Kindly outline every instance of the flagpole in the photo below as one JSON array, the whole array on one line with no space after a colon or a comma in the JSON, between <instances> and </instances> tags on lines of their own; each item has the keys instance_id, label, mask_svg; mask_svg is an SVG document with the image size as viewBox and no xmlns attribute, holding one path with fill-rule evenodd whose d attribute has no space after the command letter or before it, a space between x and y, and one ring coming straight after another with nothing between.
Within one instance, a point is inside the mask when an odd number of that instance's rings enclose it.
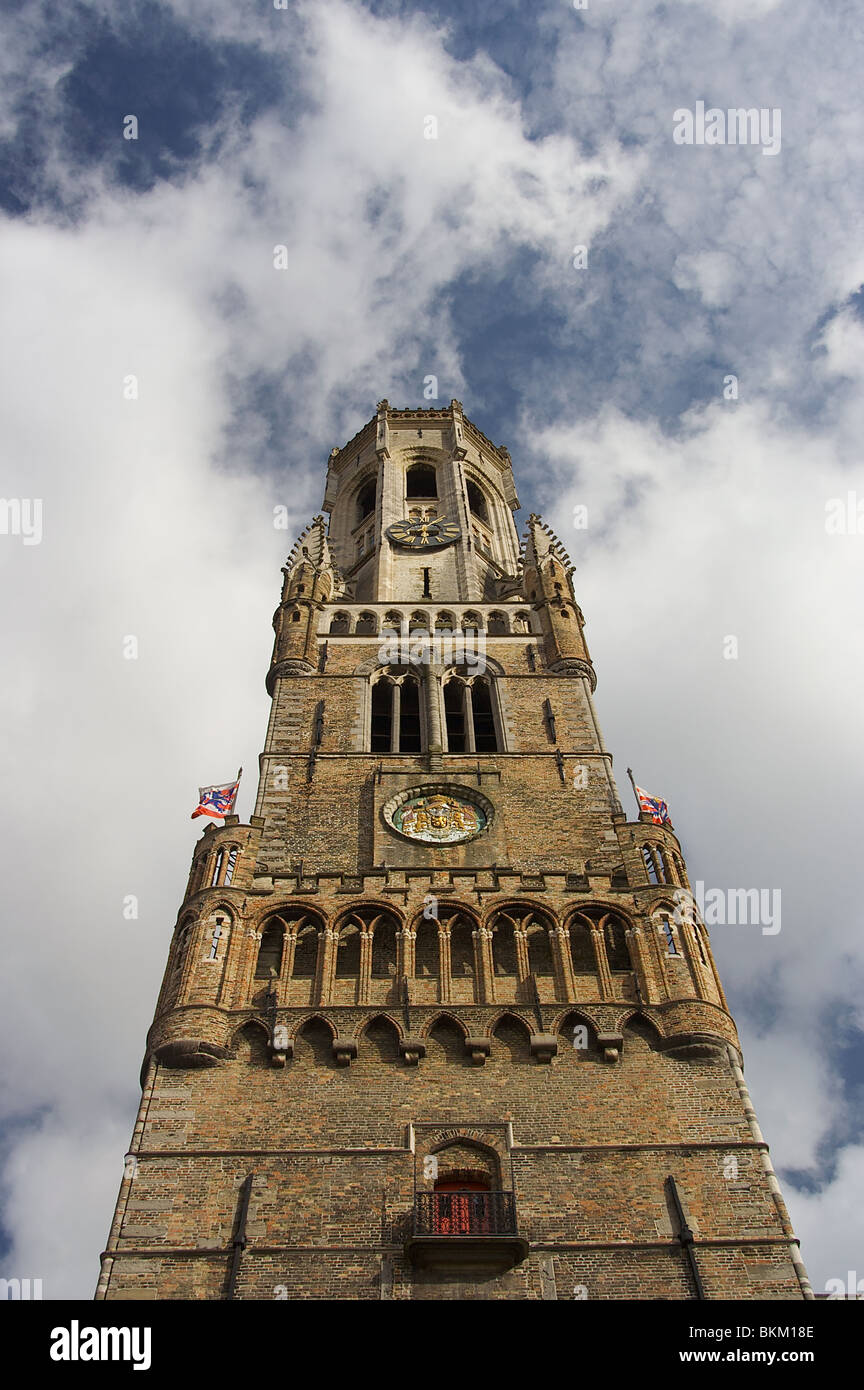
<instances>
[{"instance_id":1,"label":"flagpole","mask_svg":"<svg viewBox=\"0 0 864 1390\"><path fill-rule=\"evenodd\" d=\"M631 769L628 767L626 770L632 786L637 803L637 811L640 816L642 812L642 809L635 782Z\"/></svg>"}]
</instances>

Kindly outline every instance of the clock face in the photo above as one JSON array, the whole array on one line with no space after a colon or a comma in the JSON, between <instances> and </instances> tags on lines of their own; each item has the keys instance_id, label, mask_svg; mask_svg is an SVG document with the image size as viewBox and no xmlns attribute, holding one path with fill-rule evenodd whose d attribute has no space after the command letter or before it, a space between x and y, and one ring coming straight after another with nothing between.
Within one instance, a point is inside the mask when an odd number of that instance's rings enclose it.
<instances>
[{"instance_id":1,"label":"clock face","mask_svg":"<svg viewBox=\"0 0 864 1390\"><path fill-rule=\"evenodd\" d=\"M461 530L457 523L448 521L446 517L428 521L400 521L388 528L386 534L393 543L415 550L437 548L451 544L460 538Z\"/></svg>"}]
</instances>

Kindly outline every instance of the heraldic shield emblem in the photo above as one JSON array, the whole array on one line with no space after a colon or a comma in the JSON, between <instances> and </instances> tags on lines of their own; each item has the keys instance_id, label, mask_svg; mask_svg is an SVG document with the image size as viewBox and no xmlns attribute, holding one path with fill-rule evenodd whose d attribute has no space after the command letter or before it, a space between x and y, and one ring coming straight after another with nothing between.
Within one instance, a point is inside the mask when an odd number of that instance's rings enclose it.
<instances>
[{"instance_id":1,"label":"heraldic shield emblem","mask_svg":"<svg viewBox=\"0 0 864 1390\"><path fill-rule=\"evenodd\" d=\"M491 807L485 798L466 794L462 788L437 787L424 790L414 788L389 802L383 809L384 819L393 830L410 840L431 843L460 843L474 838L487 828L491 819Z\"/></svg>"}]
</instances>

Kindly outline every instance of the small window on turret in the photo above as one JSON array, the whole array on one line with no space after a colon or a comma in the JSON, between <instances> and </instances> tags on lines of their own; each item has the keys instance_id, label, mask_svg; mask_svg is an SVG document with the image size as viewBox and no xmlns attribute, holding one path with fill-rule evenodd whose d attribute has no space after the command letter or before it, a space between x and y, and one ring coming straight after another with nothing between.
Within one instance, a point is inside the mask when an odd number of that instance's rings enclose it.
<instances>
[{"instance_id":1,"label":"small window on turret","mask_svg":"<svg viewBox=\"0 0 864 1390\"><path fill-rule=\"evenodd\" d=\"M232 847L229 853L224 880L224 886L230 886L232 882L234 870L238 854L238 847Z\"/></svg>"},{"instance_id":2,"label":"small window on turret","mask_svg":"<svg viewBox=\"0 0 864 1390\"><path fill-rule=\"evenodd\" d=\"M377 481L373 478L360 490L357 500L357 519L358 523L374 513L376 504L377 490Z\"/></svg>"},{"instance_id":3,"label":"small window on turret","mask_svg":"<svg viewBox=\"0 0 864 1390\"><path fill-rule=\"evenodd\" d=\"M437 486L435 469L429 465L419 464L408 468L406 475L406 498L428 498L437 497Z\"/></svg>"},{"instance_id":4,"label":"small window on turret","mask_svg":"<svg viewBox=\"0 0 864 1390\"><path fill-rule=\"evenodd\" d=\"M487 504L481 489L474 483L469 481L467 485L467 494L470 511L476 517L485 524L489 524Z\"/></svg>"}]
</instances>

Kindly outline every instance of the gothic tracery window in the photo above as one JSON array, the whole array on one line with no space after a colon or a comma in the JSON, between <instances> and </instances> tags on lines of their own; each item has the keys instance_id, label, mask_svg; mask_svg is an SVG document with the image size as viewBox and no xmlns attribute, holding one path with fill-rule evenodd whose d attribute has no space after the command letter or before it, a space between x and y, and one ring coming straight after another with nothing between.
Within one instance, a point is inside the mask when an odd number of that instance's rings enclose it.
<instances>
[{"instance_id":1,"label":"gothic tracery window","mask_svg":"<svg viewBox=\"0 0 864 1390\"><path fill-rule=\"evenodd\" d=\"M380 753L420 753L423 749L420 681L415 672L390 672L377 678L372 684L371 709L370 751Z\"/></svg>"},{"instance_id":2,"label":"gothic tracery window","mask_svg":"<svg viewBox=\"0 0 864 1390\"><path fill-rule=\"evenodd\" d=\"M467 668L460 668L448 675L443 688L444 716L448 751L452 753L476 752L481 753L500 751L493 705L493 691L490 679L485 676L468 677Z\"/></svg>"}]
</instances>

